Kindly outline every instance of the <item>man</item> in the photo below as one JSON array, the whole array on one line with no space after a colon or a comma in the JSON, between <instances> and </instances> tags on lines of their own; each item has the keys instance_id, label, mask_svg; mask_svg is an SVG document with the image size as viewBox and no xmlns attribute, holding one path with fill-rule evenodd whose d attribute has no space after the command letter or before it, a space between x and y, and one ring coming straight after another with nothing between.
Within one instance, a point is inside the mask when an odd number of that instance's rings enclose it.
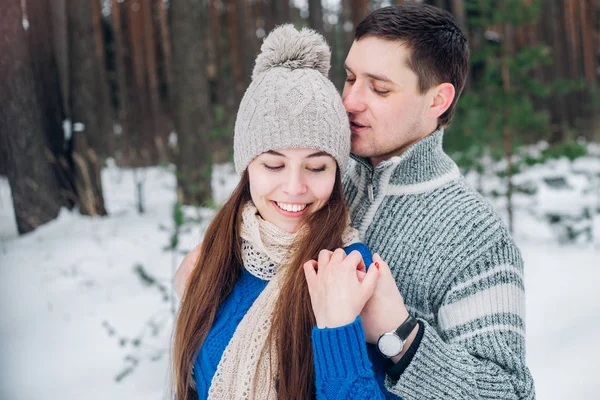
<instances>
[{"instance_id":1,"label":"man","mask_svg":"<svg viewBox=\"0 0 600 400\"><path fill-rule=\"evenodd\" d=\"M520 253L497 214L481 196L464 182L456 165L442 150L443 130L450 122L467 77L468 51L466 40L449 13L434 7L420 4L407 4L379 9L368 16L356 28L355 39L346 60L347 77L342 96L351 123L353 159L344 178L344 190L354 226L371 250L389 263L389 269L382 268L382 280L361 314L367 340L372 343L390 343L391 347L379 346L382 355L391 359L386 383L390 391L407 399L527 399L535 397L532 377L525 364L523 263ZM385 283L385 273L392 275L397 287ZM190 269L184 260L181 275ZM394 351L393 338L400 340Z\"/></svg>"}]
</instances>

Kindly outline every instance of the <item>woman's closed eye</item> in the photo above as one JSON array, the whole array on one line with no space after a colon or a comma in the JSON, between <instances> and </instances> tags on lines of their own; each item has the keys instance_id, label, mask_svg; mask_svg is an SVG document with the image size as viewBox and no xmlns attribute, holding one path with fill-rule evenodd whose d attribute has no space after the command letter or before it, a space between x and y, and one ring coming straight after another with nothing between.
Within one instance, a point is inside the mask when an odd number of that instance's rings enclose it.
<instances>
[{"instance_id":1,"label":"woman's closed eye","mask_svg":"<svg viewBox=\"0 0 600 400\"><path fill-rule=\"evenodd\" d=\"M284 165L273 165L263 164L265 168L271 171L278 171L284 168Z\"/></svg>"},{"instance_id":2,"label":"woman's closed eye","mask_svg":"<svg viewBox=\"0 0 600 400\"><path fill-rule=\"evenodd\" d=\"M263 165L267 170L272 171L279 171L285 168L285 165L268 164L264 163ZM323 165L319 166L309 166L305 167L308 171L317 173L318 172L322 172L326 170L327 169L327 165Z\"/></svg>"}]
</instances>

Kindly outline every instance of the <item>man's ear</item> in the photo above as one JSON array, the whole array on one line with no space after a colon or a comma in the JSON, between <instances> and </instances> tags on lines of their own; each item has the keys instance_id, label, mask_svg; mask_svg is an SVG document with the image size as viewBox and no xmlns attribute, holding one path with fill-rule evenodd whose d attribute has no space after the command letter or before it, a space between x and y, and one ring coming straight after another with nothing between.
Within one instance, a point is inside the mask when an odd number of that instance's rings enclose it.
<instances>
[{"instance_id":1,"label":"man's ear","mask_svg":"<svg viewBox=\"0 0 600 400\"><path fill-rule=\"evenodd\" d=\"M454 86L450 83L442 83L432 88L431 89L432 99L429 111L431 112L431 116L435 118L439 118L451 105L455 95L455 90Z\"/></svg>"}]
</instances>

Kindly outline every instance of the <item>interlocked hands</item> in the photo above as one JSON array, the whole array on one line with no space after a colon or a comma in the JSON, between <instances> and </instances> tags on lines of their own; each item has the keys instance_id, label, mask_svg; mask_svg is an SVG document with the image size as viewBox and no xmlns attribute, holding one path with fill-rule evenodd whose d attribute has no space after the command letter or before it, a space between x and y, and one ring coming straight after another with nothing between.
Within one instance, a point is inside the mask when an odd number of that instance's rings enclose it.
<instances>
[{"instance_id":1,"label":"interlocked hands","mask_svg":"<svg viewBox=\"0 0 600 400\"><path fill-rule=\"evenodd\" d=\"M309 290L314 314L319 328L332 328L342 326L353 322L360 314L367 342L376 343L381 334L396 329L406 318L408 314L401 295L387 263L377 253L373 257L373 264L367 269L359 252L354 251L347 255L342 249L338 249L333 252L326 250L321 251L317 261L311 260L304 264L304 270Z\"/></svg>"}]
</instances>

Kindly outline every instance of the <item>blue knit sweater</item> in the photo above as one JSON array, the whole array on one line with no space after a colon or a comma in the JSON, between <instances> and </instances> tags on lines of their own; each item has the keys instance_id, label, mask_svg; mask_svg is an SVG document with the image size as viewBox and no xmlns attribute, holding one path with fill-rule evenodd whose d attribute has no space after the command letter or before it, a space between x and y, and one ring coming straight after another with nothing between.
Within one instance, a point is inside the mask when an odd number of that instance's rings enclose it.
<instances>
[{"instance_id":1,"label":"blue knit sweater","mask_svg":"<svg viewBox=\"0 0 600 400\"><path fill-rule=\"evenodd\" d=\"M352 323L341 327L329 329L319 329L315 327L312 332L312 339L316 378L315 384L317 399L334 399L338 400L349 399L400 399L385 389L385 361L377 352L374 346L366 343L360 316ZM232 292L219 307L212 327L198 354L193 370L199 399L206 399L211 382L224 351L242 319L268 282L255 277L245 269ZM360 251L367 266L372 263L371 254L365 244L354 244L345 248L346 253L356 250Z\"/></svg>"}]
</instances>

